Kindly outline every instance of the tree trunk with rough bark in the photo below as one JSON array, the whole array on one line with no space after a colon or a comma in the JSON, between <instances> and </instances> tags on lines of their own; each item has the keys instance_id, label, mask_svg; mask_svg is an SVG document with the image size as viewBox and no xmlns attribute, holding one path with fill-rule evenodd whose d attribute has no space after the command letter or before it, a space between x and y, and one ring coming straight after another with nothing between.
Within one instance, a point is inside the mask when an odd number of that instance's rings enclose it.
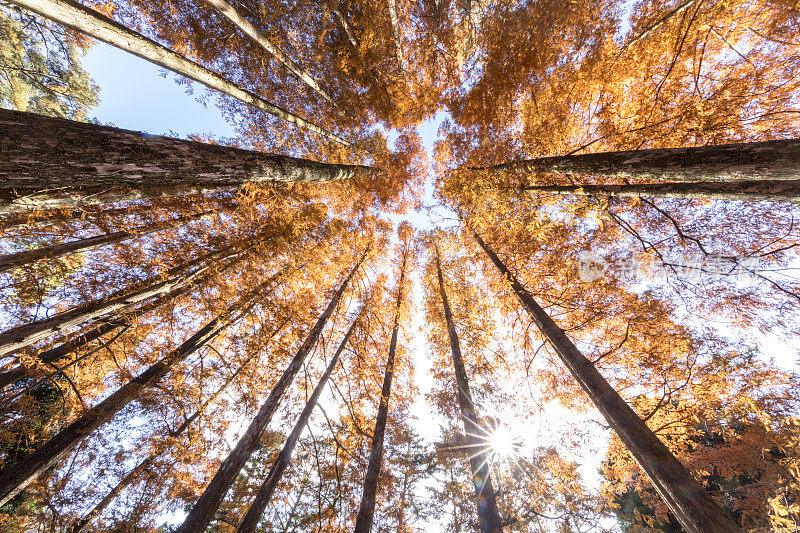
<instances>
[{"instance_id":1,"label":"tree trunk with rough bark","mask_svg":"<svg viewBox=\"0 0 800 533\"><path fill-rule=\"evenodd\" d=\"M350 146L349 142L326 130L263 99L254 93L240 87L224 77L179 54L100 13L73 0L7 0L10 2L58 23L131 53L141 58L214 89L272 115L311 131L345 146Z\"/></svg>"},{"instance_id":2,"label":"tree trunk with rough bark","mask_svg":"<svg viewBox=\"0 0 800 533\"><path fill-rule=\"evenodd\" d=\"M401 39L400 27L398 18L396 0L387 0L389 12L389 16L392 28L398 62L400 63L400 68L404 70L404 60Z\"/></svg>"},{"instance_id":3,"label":"tree trunk with rough bark","mask_svg":"<svg viewBox=\"0 0 800 533\"><path fill-rule=\"evenodd\" d=\"M548 157L510 162L485 168L470 168L474 170L525 172L547 172L565 174L587 174L639 179L646 178L692 181L765 180L771 181L788 180L800 180L800 138L770 141L742 143L709 146L627 151Z\"/></svg>"},{"instance_id":4,"label":"tree trunk with rough bark","mask_svg":"<svg viewBox=\"0 0 800 533\"><path fill-rule=\"evenodd\" d=\"M168 221L155 223L147 226L132 229L128 231L124 230L76 240L66 243L41 247L36 249L23 251L10 254L0 255L0 273L5 272L14 268L44 259L55 259L81 252L88 252L108 245L115 244L134 237L141 237L185 223L213 213L209 211L181 217Z\"/></svg>"},{"instance_id":5,"label":"tree trunk with rough bark","mask_svg":"<svg viewBox=\"0 0 800 533\"><path fill-rule=\"evenodd\" d=\"M345 179L376 169L358 165L327 164L309 160L230 147L150 135L132 131L11 110L0 110L0 214L57 207L78 207L85 204L127 201L156 197L236 190L247 182L275 182L324 181Z\"/></svg>"},{"instance_id":6,"label":"tree trunk with rough bark","mask_svg":"<svg viewBox=\"0 0 800 533\"><path fill-rule=\"evenodd\" d=\"M202 0L212 7L229 20L244 33L280 62L284 66L317 94L330 103L336 105L332 98L309 73L287 56L246 18L225 0Z\"/></svg>"},{"instance_id":7,"label":"tree trunk with rough bark","mask_svg":"<svg viewBox=\"0 0 800 533\"><path fill-rule=\"evenodd\" d=\"M546 337L574 378L596 406L647 475L661 497L688 533L733 533L741 530L721 509L710 495L611 386L588 359L581 353L564 332L538 304L531 295L475 231L475 239L505 279L510 282L511 288L542 334Z\"/></svg>"},{"instance_id":8,"label":"tree trunk with rough bark","mask_svg":"<svg viewBox=\"0 0 800 533\"><path fill-rule=\"evenodd\" d=\"M635 197L653 197L722 200L790 202L800 203L800 180L734 180L732 181L683 182L619 184L534 185L524 186L523 190L564 195Z\"/></svg>"},{"instance_id":9,"label":"tree trunk with rough bark","mask_svg":"<svg viewBox=\"0 0 800 533\"><path fill-rule=\"evenodd\" d=\"M76 521L68 528L67 533L79 533L107 507L125 488L138 479L141 474L149 470L153 463L169 449L166 445L159 450L153 453L143 460L132 470L107 494L85 515L80 519ZM175 440L196 420L209 404L215 400L236 377L238 377L245 368L259 353L255 351L232 375L228 377L220 388L202 403L197 411L183 422L176 430L170 433L171 440ZM270 336L269 341L287 324L288 320L277 328Z\"/></svg>"},{"instance_id":10,"label":"tree trunk with rough bark","mask_svg":"<svg viewBox=\"0 0 800 533\"><path fill-rule=\"evenodd\" d=\"M394 320L382 390L374 429L369 461L365 477L362 497L353 533L369 533L372 527L377 489L383 454L384 435L388 418L388 405L390 397L394 370L394 362L398 337L400 313L403 293L402 289L405 276L405 272L408 250L404 249L403 255Z\"/></svg>"},{"instance_id":11,"label":"tree trunk with rough bark","mask_svg":"<svg viewBox=\"0 0 800 533\"><path fill-rule=\"evenodd\" d=\"M113 313L121 314L152 298L164 295L181 287L214 268L209 259L226 260L240 253L239 247L252 239L245 239L244 241L204 255L121 290L115 292L108 296L30 323L17 326L0 333L0 356L6 355L31 345L56 332L71 328L92 320L104 317Z\"/></svg>"},{"instance_id":12,"label":"tree trunk with rough bark","mask_svg":"<svg viewBox=\"0 0 800 533\"><path fill-rule=\"evenodd\" d=\"M183 361L190 355L213 339L249 309L264 287L273 281L270 279L256 288L209 322L173 351L95 406L91 408L28 456L0 471L0 507L33 481L43 472L54 465L71 451L86 437L101 426L112 419L114 415L135 399L144 388L151 387L164 377L175 365Z\"/></svg>"},{"instance_id":13,"label":"tree trunk with rough bark","mask_svg":"<svg viewBox=\"0 0 800 533\"><path fill-rule=\"evenodd\" d=\"M293 452L302 432L310 417L328 381L358 322L358 315L348 330L305 406L274 463L272 465L253 502L242 520L237 533L254 533L259 522L283 474L291 459Z\"/></svg>"},{"instance_id":14,"label":"tree trunk with rough bark","mask_svg":"<svg viewBox=\"0 0 800 533\"><path fill-rule=\"evenodd\" d=\"M274 386L268 397L261 406L257 414L234 448L220 466L210 483L189 512L181 526L177 529L175 533L190 533L205 531L228 491L246 462L258 445L260 438L311 350L312 350L326 323L338 304L351 279L366 257L367 252L365 251L338 289L302 344L279 380Z\"/></svg>"},{"instance_id":15,"label":"tree trunk with rough bark","mask_svg":"<svg viewBox=\"0 0 800 533\"><path fill-rule=\"evenodd\" d=\"M486 454L487 444L481 434L485 432L479 423L475 406L471 394L460 345L444 283L441 267L438 246L436 246L436 265L440 296L442 300L456 381L457 395L463 423L472 476L477 502L477 506L481 527L481 533L502 533L502 522L497 505L496 498L489 471L489 459Z\"/></svg>"}]
</instances>

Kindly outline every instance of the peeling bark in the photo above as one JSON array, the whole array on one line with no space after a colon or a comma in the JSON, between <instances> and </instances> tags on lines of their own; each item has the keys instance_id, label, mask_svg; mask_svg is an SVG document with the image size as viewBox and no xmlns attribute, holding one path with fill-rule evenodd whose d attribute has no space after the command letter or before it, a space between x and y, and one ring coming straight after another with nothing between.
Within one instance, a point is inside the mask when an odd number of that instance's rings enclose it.
<instances>
[{"instance_id":1,"label":"peeling bark","mask_svg":"<svg viewBox=\"0 0 800 533\"><path fill-rule=\"evenodd\" d=\"M263 111L311 131L345 146L350 146L349 142L330 132L261 98L254 93L242 88L220 75L200 65L92 9L72 0L7 0L11 3L133 54L141 58L219 91Z\"/></svg>"},{"instance_id":2,"label":"peeling bark","mask_svg":"<svg viewBox=\"0 0 800 533\"><path fill-rule=\"evenodd\" d=\"M125 201L164 196L236 190L246 182L282 182L339 180L375 170L365 166L332 164L223 146L149 135L138 132L16 111L0 110L0 214L24 210L77 205L88 203Z\"/></svg>"},{"instance_id":3,"label":"peeling bark","mask_svg":"<svg viewBox=\"0 0 800 533\"><path fill-rule=\"evenodd\" d=\"M620 177L667 179L682 181L771 180L800 180L800 139L781 140L708 146L612 152L551 157L510 162L485 168L471 168L472 170L532 172L548 172L564 174L587 174Z\"/></svg>"},{"instance_id":4,"label":"peeling bark","mask_svg":"<svg viewBox=\"0 0 800 533\"><path fill-rule=\"evenodd\" d=\"M735 533L741 530L722 510L710 495L611 386L588 359L581 353L564 332L538 304L531 295L475 231L474 238L497 268L503 278L509 281L510 287L534 322L553 347L561 360L610 425L651 481L661 497L688 533Z\"/></svg>"}]
</instances>

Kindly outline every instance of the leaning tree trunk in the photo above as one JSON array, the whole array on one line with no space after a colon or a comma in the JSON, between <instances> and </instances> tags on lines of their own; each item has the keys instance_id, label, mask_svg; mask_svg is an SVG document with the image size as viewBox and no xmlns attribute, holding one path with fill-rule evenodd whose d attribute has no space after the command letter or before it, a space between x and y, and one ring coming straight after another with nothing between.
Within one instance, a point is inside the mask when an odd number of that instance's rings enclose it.
<instances>
[{"instance_id":1,"label":"leaning tree trunk","mask_svg":"<svg viewBox=\"0 0 800 533\"><path fill-rule=\"evenodd\" d=\"M456 381L457 395L462 417L470 463L482 533L502 533L502 522L498 509L494 490L492 484L489 469L489 459L486 453L487 446L485 440L480 437L481 426L478 419L474 402L471 396L469 384L461 352L460 345L444 283L438 247L436 247L436 264L440 296L442 300Z\"/></svg>"},{"instance_id":2,"label":"leaning tree trunk","mask_svg":"<svg viewBox=\"0 0 800 533\"><path fill-rule=\"evenodd\" d=\"M253 107L318 134L345 146L350 146L349 142L326 130L265 100L254 93L240 87L224 77L198 64L100 13L73 0L7 0L10 2L49 19L133 54L141 58L235 98Z\"/></svg>"},{"instance_id":3,"label":"leaning tree trunk","mask_svg":"<svg viewBox=\"0 0 800 533\"><path fill-rule=\"evenodd\" d=\"M67 533L79 533L93 520L102 513L105 508L128 486L139 478L139 476L148 471L155 461L167 451L169 447L165 446L163 448L153 453L146 458L120 480L115 487L94 506L91 511L75 522L68 528ZM171 432L169 436L171 440L175 440L196 420L209 404L217 398L236 377L238 377L248 364L258 355L259 351L254 351L234 373L228 377L220 388L202 403L197 411L180 425L175 431ZM277 328L270 336L270 340L287 324L288 320Z\"/></svg>"},{"instance_id":4,"label":"leaning tree trunk","mask_svg":"<svg viewBox=\"0 0 800 533\"><path fill-rule=\"evenodd\" d=\"M394 371L394 362L398 337L400 313L402 302L403 286L408 250L404 249L403 254L393 326L387 362L377 416L374 430L369 461L365 477L362 498L354 529L354 533L369 533L371 529L374 515L377 487L382 462L384 437L388 416L388 408Z\"/></svg>"},{"instance_id":5,"label":"leaning tree trunk","mask_svg":"<svg viewBox=\"0 0 800 533\"><path fill-rule=\"evenodd\" d=\"M735 180L729 181L683 182L621 184L586 184L564 185L527 185L522 188L527 191L551 193L562 195L637 197L655 197L724 200L790 202L800 203L800 180Z\"/></svg>"},{"instance_id":6,"label":"leaning tree trunk","mask_svg":"<svg viewBox=\"0 0 800 533\"><path fill-rule=\"evenodd\" d=\"M246 18L225 0L202 0L207 4L211 6L228 19L244 33L280 62L284 66L317 94L332 104L337 105L332 98L309 73L287 56Z\"/></svg>"},{"instance_id":7,"label":"leaning tree trunk","mask_svg":"<svg viewBox=\"0 0 800 533\"><path fill-rule=\"evenodd\" d=\"M387 0L389 13L389 17L392 29L397 57L401 70L404 70L404 60L401 39L401 35L399 21L398 17L396 0Z\"/></svg>"},{"instance_id":8,"label":"leaning tree trunk","mask_svg":"<svg viewBox=\"0 0 800 533\"><path fill-rule=\"evenodd\" d=\"M324 181L346 179L375 169L358 165L327 164L309 160L230 147L149 135L138 132L16 111L0 109L0 214L29 209L60 207L75 207L88 203L105 203L219 190L235 190L247 182Z\"/></svg>"},{"instance_id":9,"label":"leaning tree trunk","mask_svg":"<svg viewBox=\"0 0 800 533\"><path fill-rule=\"evenodd\" d=\"M283 474L291 459L295 447L303 430L309 419L328 381L358 322L358 315L348 330L305 406L287 439L281 451L272 465L253 502L242 520L237 533L254 533L259 522Z\"/></svg>"},{"instance_id":10,"label":"leaning tree trunk","mask_svg":"<svg viewBox=\"0 0 800 533\"><path fill-rule=\"evenodd\" d=\"M46 470L54 465L92 432L110 420L118 412L135 399L144 388L152 386L165 376L175 365L183 361L190 355L213 339L222 331L235 321L237 317L247 312L266 285L272 282L271 278L260 285L213 319L169 354L95 406L90 409L27 457L0 471L0 506L2 506Z\"/></svg>"},{"instance_id":11,"label":"leaning tree trunk","mask_svg":"<svg viewBox=\"0 0 800 533\"><path fill-rule=\"evenodd\" d=\"M74 327L89 321L115 313L120 314L152 298L166 294L190 282L214 267L210 259L223 260L234 256L239 253L238 248L253 238L249 238L234 245L209 253L121 290L115 292L108 296L30 323L17 326L0 333L0 356L9 354L38 342L53 333Z\"/></svg>"},{"instance_id":12,"label":"leaning tree trunk","mask_svg":"<svg viewBox=\"0 0 800 533\"><path fill-rule=\"evenodd\" d=\"M258 445L261 436L303 364L306 358L313 348L327 321L337 306L351 279L366 257L368 251L365 251L338 289L289 364L282 376L274 386L255 417L234 448L220 466L217 472L203 493L189 512L181 526L177 529L175 533L190 533L205 531L231 486L238 476L240 471Z\"/></svg>"},{"instance_id":13,"label":"leaning tree trunk","mask_svg":"<svg viewBox=\"0 0 800 533\"><path fill-rule=\"evenodd\" d=\"M500 272L510 283L513 291L539 329L552 345L559 357L579 384L602 414L650 479L659 494L684 528L690 533L728 533L742 531L720 508L710 495L658 438L646 424L607 382L592 363L581 353L564 332L538 304L531 295L480 237L477 232L473 232L475 239Z\"/></svg>"},{"instance_id":14,"label":"leaning tree trunk","mask_svg":"<svg viewBox=\"0 0 800 533\"><path fill-rule=\"evenodd\" d=\"M473 168L471 170L535 172L547 172L565 174L587 174L620 177L671 179L681 181L770 180L800 180L800 139L783 140L694 147L624 151L550 157L510 162L485 168Z\"/></svg>"},{"instance_id":15,"label":"leaning tree trunk","mask_svg":"<svg viewBox=\"0 0 800 533\"><path fill-rule=\"evenodd\" d=\"M54 366L61 362L69 353L99 338L103 335L115 329L127 326L132 323L134 316L141 316L154 310L187 293L197 286L218 275L239 262L241 257L237 257L230 260L227 264L215 269L203 269L204 274L200 276L194 275L186 279L175 289L133 310L127 310L119 316L104 320L98 325L59 345L39 353L36 357L42 364ZM31 377L29 369L22 365L16 368L0 373L0 389L5 387L25 377ZM52 372L44 378L29 386L29 388L42 385L48 380L56 377L64 368L60 368ZM285 268L279 271L272 279L286 274L289 270ZM18 391L15 398L22 394ZM70 363L75 364L77 360Z\"/></svg>"},{"instance_id":16,"label":"leaning tree trunk","mask_svg":"<svg viewBox=\"0 0 800 533\"><path fill-rule=\"evenodd\" d=\"M14 268L44 259L56 259L76 253L85 253L108 245L115 244L134 237L141 237L179 225L213 213L209 211L176 218L170 221L160 222L129 230L123 230L91 237L80 239L66 243L41 247L36 249L23 251L10 254L0 255L0 273L5 272Z\"/></svg>"}]
</instances>

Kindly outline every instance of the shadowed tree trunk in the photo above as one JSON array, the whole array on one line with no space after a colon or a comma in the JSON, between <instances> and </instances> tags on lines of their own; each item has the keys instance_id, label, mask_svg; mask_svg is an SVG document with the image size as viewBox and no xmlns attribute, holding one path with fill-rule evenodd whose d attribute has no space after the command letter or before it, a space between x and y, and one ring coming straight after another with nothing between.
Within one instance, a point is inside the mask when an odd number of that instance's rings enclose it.
<instances>
[{"instance_id":1,"label":"shadowed tree trunk","mask_svg":"<svg viewBox=\"0 0 800 533\"><path fill-rule=\"evenodd\" d=\"M177 529L175 533L190 533L205 531L228 491L246 462L258 445L261 436L303 364L306 358L313 348L327 321L337 306L351 279L366 257L368 249L360 258L340 286L298 350L281 377L275 385L235 447L222 463L208 486L189 512L181 526Z\"/></svg>"},{"instance_id":2,"label":"shadowed tree trunk","mask_svg":"<svg viewBox=\"0 0 800 533\"><path fill-rule=\"evenodd\" d=\"M346 146L350 146L349 142L334 134L263 99L252 92L242 88L220 75L200 65L96 11L73 0L9 0L10 3L15 4L56 22L133 54L141 58L219 91L254 107Z\"/></svg>"},{"instance_id":3,"label":"shadowed tree trunk","mask_svg":"<svg viewBox=\"0 0 800 533\"><path fill-rule=\"evenodd\" d=\"M200 348L212 340L239 317L250 309L265 286L273 282L274 276L248 293L237 302L218 315L166 356L86 412L25 458L0 471L0 506L2 506L46 470L54 465L74 448L87 436L102 425L112 419L114 415L135 399L144 388L152 386L165 376L172 368Z\"/></svg>"},{"instance_id":4,"label":"shadowed tree trunk","mask_svg":"<svg viewBox=\"0 0 800 533\"><path fill-rule=\"evenodd\" d=\"M472 170L535 172L547 172L565 174L587 174L620 177L655 178L685 181L766 180L800 180L800 139L781 140L695 147L627 151L548 157L510 162L485 168L472 168Z\"/></svg>"},{"instance_id":5,"label":"shadowed tree trunk","mask_svg":"<svg viewBox=\"0 0 800 533\"><path fill-rule=\"evenodd\" d=\"M724 200L790 202L800 203L800 180L736 180L730 181L688 182L617 184L536 185L523 186L524 191L543 192L564 195L638 197L655 197Z\"/></svg>"},{"instance_id":6,"label":"shadowed tree trunk","mask_svg":"<svg viewBox=\"0 0 800 533\"><path fill-rule=\"evenodd\" d=\"M403 252L401 271L397 289L398 290L394 320L386 367L377 416L372 441L369 461L365 477L362 497L354 529L354 533L369 533L372 526L375 507L375 501L383 454L384 437L388 416L388 408L394 371L394 362L397 344L400 314L403 292L403 285L408 252L407 247Z\"/></svg>"},{"instance_id":7,"label":"shadowed tree trunk","mask_svg":"<svg viewBox=\"0 0 800 533\"><path fill-rule=\"evenodd\" d=\"M148 471L155 461L169 449L165 444L161 449L153 453L142 461L119 481L116 486L94 506L91 511L75 522L67 529L67 533L79 533L93 520L102 513L105 508L115 499L119 496L124 489L139 478L139 476ZM170 433L170 439L175 440L196 420L209 404L215 400L225 389L245 368L260 352L254 351L236 371L226 379L222 386L212 395L203 402L198 410L181 424L176 430ZM270 341L289 321L287 320L272 332L266 342Z\"/></svg>"},{"instance_id":8,"label":"shadowed tree trunk","mask_svg":"<svg viewBox=\"0 0 800 533\"><path fill-rule=\"evenodd\" d=\"M537 303L531 295L474 230L474 237L505 279L510 282L511 288L540 331L548 340L562 361L648 476L661 497L688 533L733 533L741 530L731 519L727 517L714 500L658 438L646 424L607 382L592 363L581 353L564 332Z\"/></svg>"},{"instance_id":9,"label":"shadowed tree trunk","mask_svg":"<svg viewBox=\"0 0 800 533\"><path fill-rule=\"evenodd\" d=\"M271 467L267 476L259 490L253 502L242 520L237 533L254 533L259 522L283 474L291 459L292 455L303 429L307 423L328 381L358 322L358 315L348 330L305 406L287 439L281 451Z\"/></svg>"},{"instance_id":10,"label":"shadowed tree trunk","mask_svg":"<svg viewBox=\"0 0 800 533\"><path fill-rule=\"evenodd\" d=\"M0 356L9 354L40 341L53 333L74 327L94 319L102 318L113 313L119 315L152 298L164 295L181 287L214 268L214 264L209 259L217 261L229 259L242 252L240 248L261 235L244 240L216 251L208 253L124 289L115 292L108 296L30 323L14 327L0 333Z\"/></svg>"},{"instance_id":11,"label":"shadowed tree trunk","mask_svg":"<svg viewBox=\"0 0 800 533\"><path fill-rule=\"evenodd\" d=\"M149 135L138 132L16 111L0 110L0 214L24 210L60 207L76 207L88 203L108 203L154 197L235 190L247 182L265 182L324 181L346 179L375 169L358 165L327 164L309 160L230 147Z\"/></svg>"},{"instance_id":12,"label":"shadowed tree trunk","mask_svg":"<svg viewBox=\"0 0 800 533\"><path fill-rule=\"evenodd\" d=\"M66 243L41 247L36 249L23 251L10 254L0 255L0 274L13 268L44 259L54 259L81 252L88 252L107 245L115 244L134 237L141 237L185 223L212 213L211 211L181 217L168 221L156 223L127 231L124 230L81 239Z\"/></svg>"},{"instance_id":13,"label":"shadowed tree trunk","mask_svg":"<svg viewBox=\"0 0 800 533\"><path fill-rule=\"evenodd\" d=\"M316 93L330 103L336 105L332 98L309 73L287 56L248 20L231 5L224 0L202 0L207 4L211 6L233 23L244 33L280 62L284 66Z\"/></svg>"},{"instance_id":14,"label":"shadowed tree trunk","mask_svg":"<svg viewBox=\"0 0 800 533\"><path fill-rule=\"evenodd\" d=\"M482 533L502 533L502 522L498 509L489 471L489 459L486 454L487 444L485 438L481 438L481 434L486 432L481 429L470 391L469 384L461 352L460 344L446 292L440 261L438 246L435 245L437 274L440 294L442 300L456 381L457 393L465 434L476 498Z\"/></svg>"}]
</instances>

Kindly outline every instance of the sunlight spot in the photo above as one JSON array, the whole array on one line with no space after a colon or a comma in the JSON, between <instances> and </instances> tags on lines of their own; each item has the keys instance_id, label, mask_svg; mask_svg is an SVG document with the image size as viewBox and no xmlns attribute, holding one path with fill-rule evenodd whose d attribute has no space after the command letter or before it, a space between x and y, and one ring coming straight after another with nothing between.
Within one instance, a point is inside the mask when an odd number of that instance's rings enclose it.
<instances>
[{"instance_id":1,"label":"sunlight spot","mask_svg":"<svg viewBox=\"0 0 800 533\"><path fill-rule=\"evenodd\" d=\"M504 425L498 425L490 434L488 437L488 441L494 456L500 459L512 457L519 446L515 441L514 436L508 427Z\"/></svg>"}]
</instances>

